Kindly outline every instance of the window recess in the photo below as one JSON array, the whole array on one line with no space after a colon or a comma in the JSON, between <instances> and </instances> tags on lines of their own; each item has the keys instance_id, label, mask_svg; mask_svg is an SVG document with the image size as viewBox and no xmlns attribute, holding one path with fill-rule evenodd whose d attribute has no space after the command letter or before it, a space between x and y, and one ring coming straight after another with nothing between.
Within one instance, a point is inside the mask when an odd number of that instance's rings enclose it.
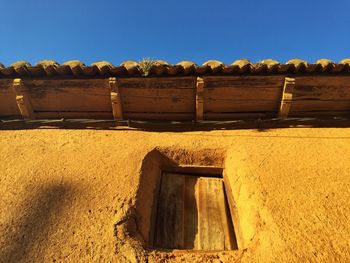
<instances>
[{"instance_id":1,"label":"window recess","mask_svg":"<svg viewBox=\"0 0 350 263\"><path fill-rule=\"evenodd\" d=\"M153 247L160 249L166 249L205 250L212 251L237 249L237 243L229 207L226 195L224 182L221 175L186 173L174 172L163 172L162 174L157 205L157 211L155 225Z\"/></svg>"}]
</instances>

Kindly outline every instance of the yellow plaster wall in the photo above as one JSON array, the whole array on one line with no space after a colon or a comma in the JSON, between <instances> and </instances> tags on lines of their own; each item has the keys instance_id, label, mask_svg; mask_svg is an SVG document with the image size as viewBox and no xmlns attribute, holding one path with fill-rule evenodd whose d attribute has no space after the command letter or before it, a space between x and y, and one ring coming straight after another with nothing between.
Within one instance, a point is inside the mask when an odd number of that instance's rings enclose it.
<instances>
[{"instance_id":1,"label":"yellow plaster wall","mask_svg":"<svg viewBox=\"0 0 350 263\"><path fill-rule=\"evenodd\" d=\"M251 130L227 130L199 132L145 132L130 130L79 130L47 129L0 131L0 262L109 262L144 261L148 258L149 262L189 260L193 262L214 261L235 262L298 262L308 260L321 262L350 260L350 128L300 128L261 131ZM225 173L229 175L230 184L236 201L239 226L242 232L243 247L237 251L213 253L185 253L180 251L172 253L145 252L137 241L129 238L129 232L137 231L137 225L132 225L123 232L116 233L115 224L127 218L135 204L140 181L142 160L151 151L157 147L198 151L208 149L223 149L225 153Z\"/></svg>"}]
</instances>

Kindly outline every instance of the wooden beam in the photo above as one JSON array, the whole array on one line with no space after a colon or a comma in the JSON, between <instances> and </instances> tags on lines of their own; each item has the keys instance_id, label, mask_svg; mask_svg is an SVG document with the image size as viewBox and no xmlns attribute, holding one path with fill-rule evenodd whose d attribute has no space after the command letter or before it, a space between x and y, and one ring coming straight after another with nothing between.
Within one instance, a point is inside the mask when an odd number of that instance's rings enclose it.
<instances>
[{"instance_id":1,"label":"wooden beam","mask_svg":"<svg viewBox=\"0 0 350 263\"><path fill-rule=\"evenodd\" d=\"M21 79L18 78L13 80L12 86L15 92L17 105L20 111L23 118L24 119L35 119L35 117L33 109L30 100L28 92L25 90L23 82Z\"/></svg>"},{"instance_id":2,"label":"wooden beam","mask_svg":"<svg viewBox=\"0 0 350 263\"><path fill-rule=\"evenodd\" d=\"M282 93L280 106L278 114L279 119L280 118L287 118L289 114L290 109L293 97L293 95L295 84L295 78L286 77L284 81L283 91Z\"/></svg>"},{"instance_id":3,"label":"wooden beam","mask_svg":"<svg viewBox=\"0 0 350 263\"><path fill-rule=\"evenodd\" d=\"M203 113L204 95L203 97L204 89L204 82L203 78L199 77L197 78L196 89L196 121L202 121L203 119Z\"/></svg>"},{"instance_id":4,"label":"wooden beam","mask_svg":"<svg viewBox=\"0 0 350 263\"><path fill-rule=\"evenodd\" d=\"M241 249L245 248L242 231L239 220L236 204L233 195L233 193L230 181L228 177L224 172L223 175L224 187L229 207L232 221L233 223L236 240L236 243L239 249Z\"/></svg>"},{"instance_id":5,"label":"wooden beam","mask_svg":"<svg viewBox=\"0 0 350 263\"><path fill-rule=\"evenodd\" d=\"M121 95L119 90L118 83L117 79L115 77L111 77L110 79L109 77L109 83L111 100L113 115L115 120L123 120L123 112L122 108Z\"/></svg>"}]
</instances>

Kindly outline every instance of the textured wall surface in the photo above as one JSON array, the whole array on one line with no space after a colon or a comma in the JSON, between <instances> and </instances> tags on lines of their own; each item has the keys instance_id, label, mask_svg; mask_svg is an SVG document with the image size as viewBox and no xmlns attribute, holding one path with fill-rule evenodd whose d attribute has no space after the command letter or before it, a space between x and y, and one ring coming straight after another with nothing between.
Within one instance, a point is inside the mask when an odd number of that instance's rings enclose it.
<instances>
[{"instance_id":1,"label":"textured wall surface","mask_svg":"<svg viewBox=\"0 0 350 263\"><path fill-rule=\"evenodd\" d=\"M350 196L350 128L298 128L259 131L255 130L229 130L181 132L150 132L130 130L78 130L58 129L0 130L0 262L115 262L170 261L189 260L193 262L232 262L236 261L253 262L348 261L350 257L350 207L348 203ZM166 252L145 252L133 231L137 232L137 223L130 223L137 200L142 162L146 155L155 148L162 149L175 159L185 151L194 152L194 164L204 162L201 158L203 150L219 149L225 153L225 172L229 177L237 207L240 228L244 247L238 250L214 253L187 253L182 251ZM126 229L118 229L126 219L129 223Z\"/></svg>"}]
</instances>

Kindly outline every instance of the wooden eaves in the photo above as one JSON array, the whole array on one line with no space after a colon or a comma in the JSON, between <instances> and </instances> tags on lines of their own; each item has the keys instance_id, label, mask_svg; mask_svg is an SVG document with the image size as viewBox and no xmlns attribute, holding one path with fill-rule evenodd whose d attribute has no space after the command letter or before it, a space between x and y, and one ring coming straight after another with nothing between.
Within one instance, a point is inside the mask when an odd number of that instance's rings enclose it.
<instances>
[{"instance_id":1,"label":"wooden eaves","mask_svg":"<svg viewBox=\"0 0 350 263\"><path fill-rule=\"evenodd\" d=\"M78 63L60 65L50 64L32 67L25 64L0 69L0 118L46 119L67 118L79 118L129 120L149 120L186 121L251 119L268 118L333 117L350 115L350 61L337 64L325 61L313 64L298 61L293 64L281 65L272 61L254 65L244 60L228 66L218 62L212 61L199 67L190 63L170 65L160 63L151 68L148 76L144 77L137 66L131 63L118 67L102 64L87 67Z\"/></svg>"}]
</instances>

